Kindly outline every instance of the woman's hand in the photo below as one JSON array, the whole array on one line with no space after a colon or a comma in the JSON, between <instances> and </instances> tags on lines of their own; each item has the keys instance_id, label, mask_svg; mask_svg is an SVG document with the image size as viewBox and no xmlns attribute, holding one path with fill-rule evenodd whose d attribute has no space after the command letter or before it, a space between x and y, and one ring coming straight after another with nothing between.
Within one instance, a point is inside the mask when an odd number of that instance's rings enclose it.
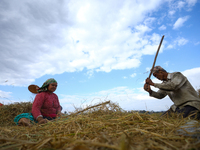
<instances>
[{"instance_id":1,"label":"woman's hand","mask_svg":"<svg viewBox=\"0 0 200 150\"><path fill-rule=\"evenodd\" d=\"M62 115L62 114L60 110L57 114L57 117L61 117Z\"/></svg>"},{"instance_id":2,"label":"woman's hand","mask_svg":"<svg viewBox=\"0 0 200 150\"><path fill-rule=\"evenodd\" d=\"M38 117L37 120L39 124L43 124L47 123L47 119L45 119L42 117Z\"/></svg>"}]
</instances>

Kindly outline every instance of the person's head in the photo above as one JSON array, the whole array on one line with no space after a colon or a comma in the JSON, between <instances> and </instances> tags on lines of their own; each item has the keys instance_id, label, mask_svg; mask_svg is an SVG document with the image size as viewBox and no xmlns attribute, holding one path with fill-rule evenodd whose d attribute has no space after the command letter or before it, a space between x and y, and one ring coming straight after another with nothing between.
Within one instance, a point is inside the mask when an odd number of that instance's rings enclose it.
<instances>
[{"instance_id":1,"label":"person's head","mask_svg":"<svg viewBox=\"0 0 200 150\"><path fill-rule=\"evenodd\" d=\"M54 83L50 83L48 86L48 90L51 94L52 93L57 89L57 82L52 82Z\"/></svg>"},{"instance_id":2,"label":"person's head","mask_svg":"<svg viewBox=\"0 0 200 150\"><path fill-rule=\"evenodd\" d=\"M152 69L153 76L160 80L167 80L167 76L168 74L166 70L159 66L157 66Z\"/></svg>"},{"instance_id":3,"label":"person's head","mask_svg":"<svg viewBox=\"0 0 200 150\"><path fill-rule=\"evenodd\" d=\"M57 81L55 79L51 78L47 80L43 83L42 87L38 89L38 93L47 91L51 93L52 93L56 90L57 86Z\"/></svg>"}]
</instances>

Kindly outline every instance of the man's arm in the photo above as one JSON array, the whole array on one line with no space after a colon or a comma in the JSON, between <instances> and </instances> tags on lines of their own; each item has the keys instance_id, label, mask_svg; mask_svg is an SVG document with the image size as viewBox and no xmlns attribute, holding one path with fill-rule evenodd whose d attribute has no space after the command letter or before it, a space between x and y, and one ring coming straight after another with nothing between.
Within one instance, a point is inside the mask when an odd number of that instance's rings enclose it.
<instances>
[{"instance_id":1,"label":"man's arm","mask_svg":"<svg viewBox=\"0 0 200 150\"><path fill-rule=\"evenodd\" d=\"M162 90L158 90L157 92L153 91L151 92L150 96L153 97L160 99L164 98L167 94L166 92Z\"/></svg>"},{"instance_id":2,"label":"man's arm","mask_svg":"<svg viewBox=\"0 0 200 150\"><path fill-rule=\"evenodd\" d=\"M171 91L179 89L187 80L188 79L179 72L175 72L177 73L174 73L170 81L160 84L158 83L154 83L154 87L158 88L162 90Z\"/></svg>"},{"instance_id":3,"label":"man's arm","mask_svg":"<svg viewBox=\"0 0 200 150\"><path fill-rule=\"evenodd\" d=\"M167 94L165 91L161 90L159 90L156 92L152 90L151 89L150 85L146 83L144 85L144 90L148 92L150 96L160 99L164 98Z\"/></svg>"}]
</instances>

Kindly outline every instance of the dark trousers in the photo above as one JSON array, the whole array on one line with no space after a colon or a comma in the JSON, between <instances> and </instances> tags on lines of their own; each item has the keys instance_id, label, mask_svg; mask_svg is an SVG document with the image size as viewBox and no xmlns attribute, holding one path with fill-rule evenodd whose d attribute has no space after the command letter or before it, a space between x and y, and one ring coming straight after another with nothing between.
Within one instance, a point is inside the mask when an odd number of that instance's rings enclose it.
<instances>
[{"instance_id":1,"label":"dark trousers","mask_svg":"<svg viewBox=\"0 0 200 150\"><path fill-rule=\"evenodd\" d=\"M185 106L181 109L178 107L176 108L175 113L170 107L170 109L161 115L161 117L168 115L170 116L173 112L174 113L181 114L183 118L185 118L189 116L194 119L200 120L200 111L196 108L192 106L187 105Z\"/></svg>"}]
</instances>

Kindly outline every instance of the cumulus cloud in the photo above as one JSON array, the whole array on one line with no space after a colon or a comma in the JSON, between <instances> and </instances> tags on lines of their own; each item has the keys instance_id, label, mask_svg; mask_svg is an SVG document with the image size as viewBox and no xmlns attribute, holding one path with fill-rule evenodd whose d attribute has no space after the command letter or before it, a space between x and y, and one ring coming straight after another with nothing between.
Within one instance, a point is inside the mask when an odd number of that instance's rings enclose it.
<instances>
[{"instance_id":1,"label":"cumulus cloud","mask_svg":"<svg viewBox=\"0 0 200 150\"><path fill-rule=\"evenodd\" d=\"M183 17L178 18L178 20L174 23L173 28L173 29L177 29L183 26L184 22L186 22L189 18L189 16L187 16Z\"/></svg>"},{"instance_id":2,"label":"cumulus cloud","mask_svg":"<svg viewBox=\"0 0 200 150\"><path fill-rule=\"evenodd\" d=\"M20 2L13 1L1 0L0 5L2 6L0 10L0 39L0 53L1 57L0 62L0 85L26 86L36 79L47 74L60 74L64 72L70 72L81 71L84 69L88 70L88 75L92 77L92 72L99 71L109 72L112 70L135 68L139 66L142 55L149 55L154 53L158 42L154 37L157 36L160 40L160 36L156 34L146 35L152 30L151 25L155 18L147 16L147 14L157 9L163 2L160 0L159 1L151 0L147 2L139 1L140 2L125 0L127 1L110 1L106 3L99 1L90 1L85 2L81 1L38 1L34 0L30 1L21 0ZM10 82L3 82L7 80Z\"/></svg>"},{"instance_id":3,"label":"cumulus cloud","mask_svg":"<svg viewBox=\"0 0 200 150\"><path fill-rule=\"evenodd\" d=\"M175 47L171 44L170 43L167 47L167 49L171 49Z\"/></svg>"},{"instance_id":4,"label":"cumulus cloud","mask_svg":"<svg viewBox=\"0 0 200 150\"><path fill-rule=\"evenodd\" d=\"M13 100L12 93L13 92L7 92L0 90L0 103L5 104L13 103L17 101L15 100Z\"/></svg>"},{"instance_id":5,"label":"cumulus cloud","mask_svg":"<svg viewBox=\"0 0 200 150\"><path fill-rule=\"evenodd\" d=\"M195 68L183 71L182 73L186 76L191 83L195 89L200 89L200 80L198 79L200 75L200 67L196 68Z\"/></svg>"},{"instance_id":6,"label":"cumulus cloud","mask_svg":"<svg viewBox=\"0 0 200 150\"><path fill-rule=\"evenodd\" d=\"M186 0L186 1L188 5L188 7L190 7L194 6L197 2L197 0Z\"/></svg>"},{"instance_id":7,"label":"cumulus cloud","mask_svg":"<svg viewBox=\"0 0 200 150\"><path fill-rule=\"evenodd\" d=\"M188 42L188 40L182 37L178 37L172 42L174 43L169 44L167 47L167 49L172 49L177 47L178 46L182 46L187 44Z\"/></svg>"},{"instance_id":8,"label":"cumulus cloud","mask_svg":"<svg viewBox=\"0 0 200 150\"><path fill-rule=\"evenodd\" d=\"M0 90L0 99L6 99L10 98L12 93L11 92L7 92L3 91Z\"/></svg>"},{"instance_id":9,"label":"cumulus cloud","mask_svg":"<svg viewBox=\"0 0 200 150\"><path fill-rule=\"evenodd\" d=\"M132 78L136 77L136 75L138 74L134 73L130 75Z\"/></svg>"},{"instance_id":10,"label":"cumulus cloud","mask_svg":"<svg viewBox=\"0 0 200 150\"><path fill-rule=\"evenodd\" d=\"M170 6L170 8L169 13L168 11L169 16L173 16L177 11L181 11L183 9L187 10L185 11L190 11L193 6L197 3L197 0L178 0L176 1L168 1Z\"/></svg>"},{"instance_id":11,"label":"cumulus cloud","mask_svg":"<svg viewBox=\"0 0 200 150\"><path fill-rule=\"evenodd\" d=\"M168 12L169 16L173 16L176 12L175 10L171 10Z\"/></svg>"},{"instance_id":12,"label":"cumulus cloud","mask_svg":"<svg viewBox=\"0 0 200 150\"><path fill-rule=\"evenodd\" d=\"M180 9L184 7L186 3L187 2L179 1L177 3L177 8Z\"/></svg>"},{"instance_id":13,"label":"cumulus cloud","mask_svg":"<svg viewBox=\"0 0 200 150\"><path fill-rule=\"evenodd\" d=\"M188 40L182 37L178 37L175 41L175 43L179 46L181 46L187 44Z\"/></svg>"},{"instance_id":14,"label":"cumulus cloud","mask_svg":"<svg viewBox=\"0 0 200 150\"><path fill-rule=\"evenodd\" d=\"M169 64L169 61L168 61L164 63L167 68Z\"/></svg>"},{"instance_id":15,"label":"cumulus cloud","mask_svg":"<svg viewBox=\"0 0 200 150\"><path fill-rule=\"evenodd\" d=\"M164 25L163 25L159 27L159 30L166 30L166 26Z\"/></svg>"},{"instance_id":16,"label":"cumulus cloud","mask_svg":"<svg viewBox=\"0 0 200 150\"><path fill-rule=\"evenodd\" d=\"M42 76L47 75L61 74L65 72L74 72L86 69L89 77L91 77L93 73L98 71L109 72L113 70L136 68L141 65L141 59L143 55L150 55L154 54L161 37L159 34L152 32L153 28L152 24L157 20L153 15L157 8L162 6L166 2L161 0L137 1L132 1L128 0L122 1L112 1L106 2L94 0L83 1L79 0L75 1L39 1L35 0L29 1L24 0L14 1L1 0L0 3L0 39L0 53L1 57L0 62L0 85L26 86ZM178 19L174 26L175 29L181 26L188 18L188 16ZM187 0L188 5L192 6L197 2L193 0ZM162 30L166 29L165 25L158 28Z\"/></svg>"},{"instance_id":17,"label":"cumulus cloud","mask_svg":"<svg viewBox=\"0 0 200 150\"><path fill-rule=\"evenodd\" d=\"M76 107L77 108L83 108L86 106L90 105L94 105L98 103L110 100L111 101L115 103L119 104L120 107L125 110L144 110L149 111L153 110L156 111L160 111L167 110L172 104L172 102L168 99L170 98L166 98L161 101L151 97L149 97L148 93L143 90L139 89L130 89L126 87L117 87L106 91L102 91L94 93L91 93L91 94L87 96L73 95L62 95L62 97L60 100L61 103L64 108L64 110L69 111L74 111ZM154 104L156 103L157 105Z\"/></svg>"}]
</instances>

